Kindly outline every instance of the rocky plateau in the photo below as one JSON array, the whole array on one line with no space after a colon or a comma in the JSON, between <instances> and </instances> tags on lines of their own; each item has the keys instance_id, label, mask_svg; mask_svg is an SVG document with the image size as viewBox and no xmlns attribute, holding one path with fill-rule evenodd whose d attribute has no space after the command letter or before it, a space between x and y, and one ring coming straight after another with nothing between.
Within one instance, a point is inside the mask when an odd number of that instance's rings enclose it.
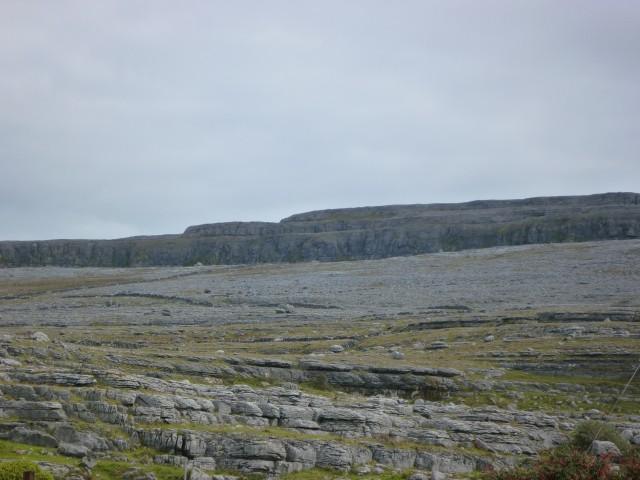
<instances>
[{"instance_id":1,"label":"rocky plateau","mask_svg":"<svg viewBox=\"0 0 640 480\"><path fill-rule=\"evenodd\" d=\"M487 200L456 204L400 205L327 210L296 214L277 223L261 222L231 222L190 226L180 235L143 236L111 240L84 240L8 241L0 242L0 266L94 266L109 267L275 263L282 262L358 260L490 247L528 244L640 238L640 193L608 193L585 196L532 198L521 200Z\"/></svg>"},{"instance_id":2,"label":"rocky plateau","mask_svg":"<svg viewBox=\"0 0 640 480\"><path fill-rule=\"evenodd\" d=\"M0 460L29 458L59 479L202 480L239 478L437 480L469 477L488 468L500 469L535 457L540 451L566 443L577 425L587 419L605 420L633 444L640 444L640 386L637 379L623 389L640 360L640 254L638 194L617 194L585 198L535 199L520 203L482 202L460 206L410 206L309 213L275 224L234 224L192 227L181 237L194 246L225 241L224 254L200 265L182 266L200 256L149 256L147 261L175 266L120 267L147 263L134 253L121 263L119 253L102 256L103 247L62 247L49 251L46 241L30 247L4 242L0 248L5 264L111 265L107 267L24 266L0 269ZM288 240L316 246L296 259L322 261L284 263L279 250L249 250L256 237L269 238L285 252ZM346 257L367 259L341 262L342 250L325 250L326 244L336 246L349 237ZM463 233L461 243L441 244L444 231ZM580 209L585 215L570 216L571 233L557 220ZM380 239L381 243L362 243L352 235ZM334 237L322 247L310 239ZM248 265L213 265L245 259ZM454 210L461 220L450 227ZM150 239L126 240L131 245Z\"/></svg>"}]
</instances>

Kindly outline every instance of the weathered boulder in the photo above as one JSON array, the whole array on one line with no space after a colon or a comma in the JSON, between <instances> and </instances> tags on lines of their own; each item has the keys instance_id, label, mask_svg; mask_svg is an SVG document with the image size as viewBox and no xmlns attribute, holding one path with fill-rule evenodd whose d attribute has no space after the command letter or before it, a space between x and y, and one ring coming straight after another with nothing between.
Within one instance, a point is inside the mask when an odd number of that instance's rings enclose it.
<instances>
[{"instance_id":1,"label":"weathered boulder","mask_svg":"<svg viewBox=\"0 0 640 480\"><path fill-rule=\"evenodd\" d=\"M344 471L348 471L351 467L353 463L353 453L350 447L341 444L333 443L327 443L319 446L316 455L316 466L322 468L330 468Z\"/></svg>"},{"instance_id":2,"label":"weathered boulder","mask_svg":"<svg viewBox=\"0 0 640 480\"><path fill-rule=\"evenodd\" d=\"M407 480L432 480L432 476L427 474L423 472L413 472L408 478Z\"/></svg>"},{"instance_id":3,"label":"weathered boulder","mask_svg":"<svg viewBox=\"0 0 640 480\"><path fill-rule=\"evenodd\" d=\"M212 477L198 467L192 467L188 473L188 480L212 480Z\"/></svg>"},{"instance_id":4,"label":"weathered boulder","mask_svg":"<svg viewBox=\"0 0 640 480\"><path fill-rule=\"evenodd\" d=\"M48 421L53 422L66 420L66 415L61 404L57 402L21 401L0 401L0 409L4 409L7 413L21 419L39 421Z\"/></svg>"},{"instance_id":5,"label":"weathered boulder","mask_svg":"<svg viewBox=\"0 0 640 480\"><path fill-rule=\"evenodd\" d=\"M287 455L286 449L282 442L275 440L242 439L238 440L234 440L227 441L223 448L225 455L232 458L240 458L256 460L272 460L270 461L284 460Z\"/></svg>"},{"instance_id":6,"label":"weathered boulder","mask_svg":"<svg viewBox=\"0 0 640 480\"><path fill-rule=\"evenodd\" d=\"M122 474L122 480L158 480L154 473L149 472L145 472L141 469L137 468L132 468Z\"/></svg>"},{"instance_id":7,"label":"weathered boulder","mask_svg":"<svg viewBox=\"0 0 640 480\"><path fill-rule=\"evenodd\" d=\"M16 427L9 432L8 439L15 442L46 447L55 448L58 446L58 441L52 436L44 432L24 427Z\"/></svg>"},{"instance_id":8,"label":"weathered boulder","mask_svg":"<svg viewBox=\"0 0 640 480\"><path fill-rule=\"evenodd\" d=\"M398 469L405 470L414 467L417 454L412 450L391 449L373 446L372 451L372 457L374 461Z\"/></svg>"},{"instance_id":9,"label":"weathered boulder","mask_svg":"<svg viewBox=\"0 0 640 480\"><path fill-rule=\"evenodd\" d=\"M35 341L38 342L49 342L50 340L48 336L43 332L38 331L31 334L30 338Z\"/></svg>"},{"instance_id":10,"label":"weathered boulder","mask_svg":"<svg viewBox=\"0 0 640 480\"><path fill-rule=\"evenodd\" d=\"M302 442L290 441L285 445L286 455L286 459L288 462L292 462L304 465L307 468L311 468L316 462L317 452L315 447L308 443Z\"/></svg>"},{"instance_id":11,"label":"weathered boulder","mask_svg":"<svg viewBox=\"0 0 640 480\"><path fill-rule=\"evenodd\" d=\"M85 446L77 444L62 442L60 442L58 446L58 452L63 455L75 457L80 458L87 456L89 453L89 449Z\"/></svg>"},{"instance_id":12,"label":"weathered boulder","mask_svg":"<svg viewBox=\"0 0 640 480\"><path fill-rule=\"evenodd\" d=\"M0 366L11 367L18 367L22 365L20 361L14 359L8 358L0 358Z\"/></svg>"},{"instance_id":13,"label":"weathered boulder","mask_svg":"<svg viewBox=\"0 0 640 480\"><path fill-rule=\"evenodd\" d=\"M231 412L232 414L248 416L261 417L263 413L261 409L256 402L243 401L231 402Z\"/></svg>"},{"instance_id":14,"label":"weathered boulder","mask_svg":"<svg viewBox=\"0 0 640 480\"><path fill-rule=\"evenodd\" d=\"M615 443L608 441L595 440L590 444L589 452L597 456L611 456L615 458L619 458L623 455L620 450Z\"/></svg>"},{"instance_id":15,"label":"weathered boulder","mask_svg":"<svg viewBox=\"0 0 640 480\"><path fill-rule=\"evenodd\" d=\"M276 309L276 313L283 314L290 314L295 313L295 309L292 305L288 304L281 304L283 305L279 305Z\"/></svg>"},{"instance_id":16,"label":"weathered boulder","mask_svg":"<svg viewBox=\"0 0 640 480\"><path fill-rule=\"evenodd\" d=\"M107 440L94 432L88 431L77 431L71 424L63 424L55 427L54 434L56 439L61 443L67 444L81 445L91 451L105 451L110 450L111 445Z\"/></svg>"}]
</instances>

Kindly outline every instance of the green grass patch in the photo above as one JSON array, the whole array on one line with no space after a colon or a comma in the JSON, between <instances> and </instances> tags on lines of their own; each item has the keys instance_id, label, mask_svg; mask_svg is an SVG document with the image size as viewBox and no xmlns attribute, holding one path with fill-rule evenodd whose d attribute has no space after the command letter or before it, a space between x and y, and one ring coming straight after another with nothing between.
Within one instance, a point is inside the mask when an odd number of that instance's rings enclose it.
<instances>
[{"instance_id":1,"label":"green grass patch","mask_svg":"<svg viewBox=\"0 0 640 480\"><path fill-rule=\"evenodd\" d=\"M508 370L501 379L511 381L520 381L540 383L551 384L562 383L583 385L588 388L588 386L597 386L620 387L624 386L625 380L608 379L601 377L570 376L556 375L547 375L517 370Z\"/></svg>"},{"instance_id":2,"label":"green grass patch","mask_svg":"<svg viewBox=\"0 0 640 480\"><path fill-rule=\"evenodd\" d=\"M58 455L56 449L30 445L4 440L0 440L0 459L11 460L22 460L34 462L45 461L47 462L75 466L78 464L77 460L67 457Z\"/></svg>"},{"instance_id":3,"label":"green grass patch","mask_svg":"<svg viewBox=\"0 0 640 480\"><path fill-rule=\"evenodd\" d=\"M42 470L39 466L32 462L25 460L17 460L1 463L0 464L0 480L23 480L23 474L26 472L33 472L38 480L54 480L53 476L48 472Z\"/></svg>"},{"instance_id":4,"label":"green grass patch","mask_svg":"<svg viewBox=\"0 0 640 480\"><path fill-rule=\"evenodd\" d=\"M92 473L95 480L120 480L126 472L136 468L147 473L153 473L158 480L183 480L183 469L180 467L164 465L155 465L153 464L145 465L137 463L102 460L98 461Z\"/></svg>"}]
</instances>

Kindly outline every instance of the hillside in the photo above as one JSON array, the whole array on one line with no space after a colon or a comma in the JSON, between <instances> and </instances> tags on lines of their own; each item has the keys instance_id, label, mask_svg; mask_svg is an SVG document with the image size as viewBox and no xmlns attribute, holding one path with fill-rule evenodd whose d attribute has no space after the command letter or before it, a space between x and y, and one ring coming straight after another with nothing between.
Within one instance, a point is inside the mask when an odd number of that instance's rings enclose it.
<instances>
[{"instance_id":1,"label":"hillside","mask_svg":"<svg viewBox=\"0 0 640 480\"><path fill-rule=\"evenodd\" d=\"M543 197L520 200L490 200L453 204L401 205L326 210L297 214L275 223L263 222L234 222L207 224L188 227L183 234L124 238L112 240L76 240L8 241L0 242L0 266L96 266L109 267L190 265L197 264L239 264L370 259L498 246L636 238L640 237L640 193L607 193L585 196Z\"/></svg>"},{"instance_id":2,"label":"hillside","mask_svg":"<svg viewBox=\"0 0 640 480\"><path fill-rule=\"evenodd\" d=\"M537 452L568 443L573 431L589 420L603 421L632 445L640 446L640 383L627 382L638 364L640 352L640 239L504 247L362 261L228 266L122 268L0 268L0 412L0 457L15 458L26 454L55 473L58 480L85 479L176 480L184 478L185 463L193 470L192 480L341 480L447 480L478 479L481 471L536 459Z\"/></svg>"}]
</instances>

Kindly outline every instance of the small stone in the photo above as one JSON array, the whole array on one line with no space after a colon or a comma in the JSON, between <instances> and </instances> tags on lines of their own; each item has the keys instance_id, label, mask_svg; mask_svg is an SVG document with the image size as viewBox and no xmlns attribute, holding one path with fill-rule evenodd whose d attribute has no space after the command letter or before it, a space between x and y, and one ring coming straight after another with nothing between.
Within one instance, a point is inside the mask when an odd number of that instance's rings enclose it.
<instances>
[{"instance_id":1,"label":"small stone","mask_svg":"<svg viewBox=\"0 0 640 480\"><path fill-rule=\"evenodd\" d=\"M279 314L291 314L295 312L295 308L292 305L288 304L282 304L284 305L280 305L277 307L275 312Z\"/></svg>"},{"instance_id":2,"label":"small stone","mask_svg":"<svg viewBox=\"0 0 640 480\"><path fill-rule=\"evenodd\" d=\"M409 476L407 480L430 480L430 476L425 473L421 472L414 472Z\"/></svg>"},{"instance_id":3,"label":"small stone","mask_svg":"<svg viewBox=\"0 0 640 480\"><path fill-rule=\"evenodd\" d=\"M589 452L597 456L602 456L609 455L615 458L621 457L621 452L617 446L612 442L608 441L604 441L594 440L589 448Z\"/></svg>"},{"instance_id":4,"label":"small stone","mask_svg":"<svg viewBox=\"0 0 640 480\"><path fill-rule=\"evenodd\" d=\"M633 430L627 429L625 429L625 430L621 432L621 437L628 441L630 441L633 439L634 435L634 434Z\"/></svg>"},{"instance_id":5,"label":"small stone","mask_svg":"<svg viewBox=\"0 0 640 480\"><path fill-rule=\"evenodd\" d=\"M123 473L122 480L156 480L157 477L152 473L146 473L138 468L133 468Z\"/></svg>"},{"instance_id":6,"label":"small stone","mask_svg":"<svg viewBox=\"0 0 640 480\"><path fill-rule=\"evenodd\" d=\"M335 344L337 345L331 345L333 346L329 347L329 350L334 353L340 353L344 351L346 349L341 345Z\"/></svg>"},{"instance_id":7,"label":"small stone","mask_svg":"<svg viewBox=\"0 0 640 480\"><path fill-rule=\"evenodd\" d=\"M211 476L210 476L202 470L199 468L192 468L189 473L189 479L192 480L211 480Z\"/></svg>"},{"instance_id":8,"label":"small stone","mask_svg":"<svg viewBox=\"0 0 640 480\"><path fill-rule=\"evenodd\" d=\"M22 365L20 361L14 359L6 358L0 358L0 366L18 367Z\"/></svg>"},{"instance_id":9,"label":"small stone","mask_svg":"<svg viewBox=\"0 0 640 480\"><path fill-rule=\"evenodd\" d=\"M484 342L493 342L495 340L495 336L490 334L484 337Z\"/></svg>"},{"instance_id":10,"label":"small stone","mask_svg":"<svg viewBox=\"0 0 640 480\"><path fill-rule=\"evenodd\" d=\"M450 348L447 342L443 341L435 341L430 344L430 349L435 350Z\"/></svg>"},{"instance_id":11,"label":"small stone","mask_svg":"<svg viewBox=\"0 0 640 480\"><path fill-rule=\"evenodd\" d=\"M400 360L405 358L405 357L404 353L401 352L396 350L391 353L392 358L396 360Z\"/></svg>"},{"instance_id":12,"label":"small stone","mask_svg":"<svg viewBox=\"0 0 640 480\"><path fill-rule=\"evenodd\" d=\"M39 332L35 332L29 337L33 340L37 342L49 342L50 340L48 336L45 333L37 331Z\"/></svg>"},{"instance_id":13,"label":"small stone","mask_svg":"<svg viewBox=\"0 0 640 480\"><path fill-rule=\"evenodd\" d=\"M630 336L631 334L628 330L618 329L620 330L615 330L613 334L614 337L621 337L625 338Z\"/></svg>"}]
</instances>

